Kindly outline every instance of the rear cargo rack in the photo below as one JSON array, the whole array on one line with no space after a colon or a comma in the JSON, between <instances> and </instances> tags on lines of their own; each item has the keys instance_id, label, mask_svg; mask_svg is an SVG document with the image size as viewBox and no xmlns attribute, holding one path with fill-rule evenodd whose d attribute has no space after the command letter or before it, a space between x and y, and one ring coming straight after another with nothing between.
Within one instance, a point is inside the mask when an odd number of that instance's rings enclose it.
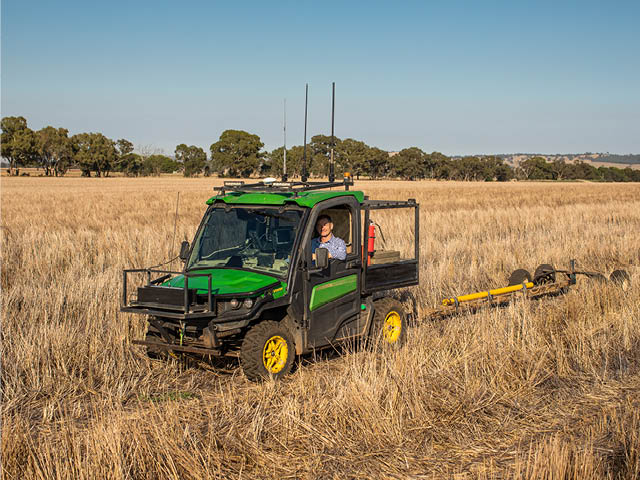
<instances>
[{"instance_id":1,"label":"rear cargo rack","mask_svg":"<svg viewBox=\"0 0 640 480\"><path fill-rule=\"evenodd\" d=\"M363 259L367 259L372 252L369 252L369 231L370 215L372 210L395 209L409 208L414 210L414 258L379 264L368 264L368 260L363 262L361 294L369 294L390 289L419 285L419 259L420 255L419 220L419 205L414 198L406 201L384 200L372 200L365 197L362 206L364 213L363 244Z\"/></svg>"}]
</instances>

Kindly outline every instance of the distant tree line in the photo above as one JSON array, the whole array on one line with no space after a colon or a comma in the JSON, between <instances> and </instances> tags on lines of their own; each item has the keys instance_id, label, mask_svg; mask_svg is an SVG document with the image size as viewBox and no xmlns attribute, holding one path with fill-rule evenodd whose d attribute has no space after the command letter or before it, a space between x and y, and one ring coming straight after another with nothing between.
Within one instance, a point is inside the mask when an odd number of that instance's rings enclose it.
<instances>
[{"instance_id":1,"label":"distant tree line","mask_svg":"<svg viewBox=\"0 0 640 480\"><path fill-rule=\"evenodd\" d=\"M45 175L63 176L69 168L79 168L84 176L108 176L112 172L121 172L128 176L145 176L179 172L188 177L214 174L229 177L270 176L279 177L283 174L284 154L283 146L267 153L259 136L240 130L226 130L210 147L210 156L200 147L181 144L176 146L173 158L159 153L135 153L133 144L125 139L112 140L99 133L82 133L70 136L67 129L48 126L36 131L29 129L25 117L5 117L1 119L2 137L2 156L9 164L9 174L17 174L20 167L37 167L42 169ZM407 148L393 154L354 139L335 138L333 142L335 174L339 176L348 171L356 178L399 178L408 180L429 179L477 181L542 180L575 180L580 179L611 182L640 181L640 170L624 169L613 167L597 167L583 162L567 163L561 160L548 161L540 156L530 158L513 167L497 156L469 156L452 158L438 152L427 153L416 147ZM328 175L332 142L331 137L324 135L314 135L306 147L308 175L312 177L323 177ZM304 146L294 146L286 150L288 178L300 178L302 171Z\"/></svg>"},{"instance_id":2,"label":"distant tree line","mask_svg":"<svg viewBox=\"0 0 640 480\"><path fill-rule=\"evenodd\" d=\"M67 129L48 126L36 131L30 130L24 117L3 117L1 121L1 156L9 163L9 175L18 174L21 167L32 167L41 168L46 176L62 176L71 168L79 168L84 176L109 176L111 172L121 172L128 176L139 176L158 175L165 173L182 172L186 177L208 172L206 153L201 148L182 144L177 146L175 152L175 159L158 153L133 153L134 145L126 139L113 140L100 133L80 133L69 137Z\"/></svg>"},{"instance_id":3,"label":"distant tree line","mask_svg":"<svg viewBox=\"0 0 640 480\"><path fill-rule=\"evenodd\" d=\"M568 163L562 160L547 161L544 157L536 156L520 162L515 171L518 178L530 180L585 180L611 182L627 182L632 181L636 182L640 181L640 170L635 170L630 168L604 167L606 166L596 167L588 163L580 161L572 163Z\"/></svg>"}]
</instances>

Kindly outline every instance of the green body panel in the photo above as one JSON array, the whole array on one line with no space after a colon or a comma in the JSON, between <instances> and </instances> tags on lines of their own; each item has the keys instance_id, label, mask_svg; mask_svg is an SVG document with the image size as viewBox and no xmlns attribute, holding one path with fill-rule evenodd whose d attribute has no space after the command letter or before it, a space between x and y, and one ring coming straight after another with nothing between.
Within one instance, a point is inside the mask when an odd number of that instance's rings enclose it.
<instances>
[{"instance_id":1,"label":"green body panel","mask_svg":"<svg viewBox=\"0 0 640 480\"><path fill-rule=\"evenodd\" d=\"M296 197L293 192L265 193L248 193L234 192L221 196L215 196L210 198L206 203L212 205L216 200L220 200L227 204L240 205L284 205L287 203L294 203L301 207L314 207L318 202L337 197L352 196L361 204L364 199L364 193L360 191L310 191L306 192L299 192Z\"/></svg>"},{"instance_id":2,"label":"green body panel","mask_svg":"<svg viewBox=\"0 0 640 480\"><path fill-rule=\"evenodd\" d=\"M356 290L357 286L357 275L353 274L323 283L315 286L312 290L309 308L312 311L328 303Z\"/></svg>"},{"instance_id":3,"label":"green body panel","mask_svg":"<svg viewBox=\"0 0 640 480\"><path fill-rule=\"evenodd\" d=\"M285 282L281 282L281 286L276 288L272 290L272 294L274 299L280 298L286 294L286 286L287 286Z\"/></svg>"},{"instance_id":4,"label":"green body panel","mask_svg":"<svg viewBox=\"0 0 640 480\"><path fill-rule=\"evenodd\" d=\"M237 294L241 294L251 292L267 286L273 284L275 289L279 291L274 294L275 299L286 293L286 283L278 280L274 277L253 272L230 269L204 269L191 272L199 274L211 274L212 284L212 294L216 295ZM207 294L208 288L208 281L207 277L195 277L189 279L189 288L196 288L198 294ZM184 288L184 275L179 275L162 284L164 286Z\"/></svg>"}]
</instances>

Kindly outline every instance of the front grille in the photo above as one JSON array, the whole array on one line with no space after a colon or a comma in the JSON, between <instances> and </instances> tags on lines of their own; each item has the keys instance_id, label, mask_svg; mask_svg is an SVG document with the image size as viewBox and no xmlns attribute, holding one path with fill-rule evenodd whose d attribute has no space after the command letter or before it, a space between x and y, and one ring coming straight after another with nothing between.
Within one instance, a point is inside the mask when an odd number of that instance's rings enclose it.
<instances>
[{"instance_id":1,"label":"front grille","mask_svg":"<svg viewBox=\"0 0 640 480\"><path fill-rule=\"evenodd\" d=\"M138 303L150 303L177 306L184 306L184 289L172 287L152 286L138 287ZM191 303L195 294L195 290L189 289L189 303Z\"/></svg>"}]
</instances>

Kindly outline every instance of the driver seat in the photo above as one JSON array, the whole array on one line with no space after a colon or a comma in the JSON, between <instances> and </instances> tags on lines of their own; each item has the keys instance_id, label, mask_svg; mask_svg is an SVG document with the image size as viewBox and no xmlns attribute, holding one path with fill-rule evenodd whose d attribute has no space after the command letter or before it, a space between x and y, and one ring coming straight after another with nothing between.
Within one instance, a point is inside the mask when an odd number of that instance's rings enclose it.
<instances>
[{"instance_id":1,"label":"driver seat","mask_svg":"<svg viewBox=\"0 0 640 480\"><path fill-rule=\"evenodd\" d=\"M330 215L334 225L333 234L344 241L346 245L346 253L348 254L352 253L352 230L351 213L348 208L329 208L320 213Z\"/></svg>"}]
</instances>

